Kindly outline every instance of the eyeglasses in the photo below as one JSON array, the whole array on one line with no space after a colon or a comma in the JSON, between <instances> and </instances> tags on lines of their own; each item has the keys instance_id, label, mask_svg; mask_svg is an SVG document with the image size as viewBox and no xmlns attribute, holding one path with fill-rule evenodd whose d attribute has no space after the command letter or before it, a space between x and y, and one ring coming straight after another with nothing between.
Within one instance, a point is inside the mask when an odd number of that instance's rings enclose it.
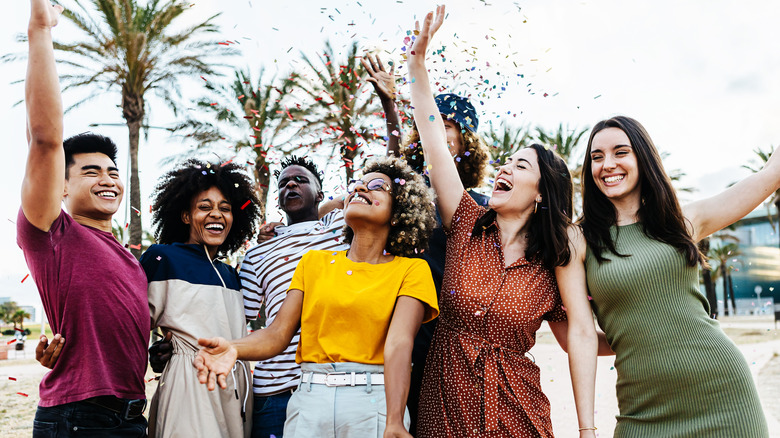
<instances>
[{"instance_id":1,"label":"eyeglasses","mask_svg":"<svg viewBox=\"0 0 780 438\"><path fill-rule=\"evenodd\" d=\"M381 178L375 178L367 182L360 180L354 180L350 181L347 187L348 193L354 193L356 188L359 183L365 186L367 190L372 191L383 190L389 192L391 188L389 184L387 184L385 180Z\"/></svg>"}]
</instances>

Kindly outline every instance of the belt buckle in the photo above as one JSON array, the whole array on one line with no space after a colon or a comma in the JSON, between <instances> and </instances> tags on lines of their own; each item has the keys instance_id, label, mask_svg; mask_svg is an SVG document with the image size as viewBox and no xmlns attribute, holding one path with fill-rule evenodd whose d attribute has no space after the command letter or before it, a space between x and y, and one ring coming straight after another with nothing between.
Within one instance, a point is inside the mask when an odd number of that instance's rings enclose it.
<instances>
[{"instance_id":1,"label":"belt buckle","mask_svg":"<svg viewBox=\"0 0 780 438\"><path fill-rule=\"evenodd\" d=\"M143 414L146 406L146 399L138 399L136 400L132 400L126 401L122 414L122 418L126 421L128 421L138 417ZM140 404L140 412L136 414L130 414L133 407Z\"/></svg>"},{"instance_id":2,"label":"belt buckle","mask_svg":"<svg viewBox=\"0 0 780 438\"><path fill-rule=\"evenodd\" d=\"M334 372L330 373L327 373L325 377L325 384L327 387L344 386L344 384L338 384L331 380L331 376L345 376L347 372Z\"/></svg>"}]
</instances>

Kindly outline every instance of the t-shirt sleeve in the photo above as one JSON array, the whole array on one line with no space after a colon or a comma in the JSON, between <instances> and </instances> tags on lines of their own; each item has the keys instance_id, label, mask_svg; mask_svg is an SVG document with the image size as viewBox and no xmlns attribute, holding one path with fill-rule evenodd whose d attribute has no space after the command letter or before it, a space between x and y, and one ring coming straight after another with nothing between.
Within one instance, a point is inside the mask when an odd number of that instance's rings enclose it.
<instances>
[{"instance_id":1,"label":"t-shirt sleeve","mask_svg":"<svg viewBox=\"0 0 780 438\"><path fill-rule=\"evenodd\" d=\"M253 320L257 318L265 296L264 292L257 274L260 261L257 252L252 252L245 257L240 269L239 274L244 304L244 308L245 316L247 321Z\"/></svg>"},{"instance_id":2,"label":"t-shirt sleeve","mask_svg":"<svg viewBox=\"0 0 780 438\"><path fill-rule=\"evenodd\" d=\"M421 259L412 259L412 263L407 271L400 289L397 296L408 296L417 299L423 303L425 307L425 311L423 323L430 321L437 317L439 313L438 302L435 287L430 269L427 263Z\"/></svg>"},{"instance_id":3,"label":"t-shirt sleeve","mask_svg":"<svg viewBox=\"0 0 780 438\"><path fill-rule=\"evenodd\" d=\"M306 263L312 263L312 257L313 251L308 251L310 252L305 253L297 265L295 270L290 284L287 291L295 289L299 290L305 293L305 277L304 271Z\"/></svg>"},{"instance_id":4,"label":"t-shirt sleeve","mask_svg":"<svg viewBox=\"0 0 780 438\"><path fill-rule=\"evenodd\" d=\"M330 229L335 228L339 228L343 227L344 223L343 218L343 210L337 208L323 216L320 221L325 228Z\"/></svg>"},{"instance_id":5,"label":"t-shirt sleeve","mask_svg":"<svg viewBox=\"0 0 780 438\"><path fill-rule=\"evenodd\" d=\"M72 220L65 212L61 210L60 214L53 222L48 232L41 230L28 221L24 213L21 206L17 216L17 245L24 251L40 251L53 248L65 230L69 227Z\"/></svg>"}]
</instances>

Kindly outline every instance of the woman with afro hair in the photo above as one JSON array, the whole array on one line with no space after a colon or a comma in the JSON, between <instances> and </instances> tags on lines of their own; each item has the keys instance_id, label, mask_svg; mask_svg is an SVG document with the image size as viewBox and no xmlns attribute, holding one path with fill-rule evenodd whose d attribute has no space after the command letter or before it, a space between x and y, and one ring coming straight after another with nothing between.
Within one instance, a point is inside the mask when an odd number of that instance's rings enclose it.
<instances>
[{"instance_id":1,"label":"woman with afro hair","mask_svg":"<svg viewBox=\"0 0 780 438\"><path fill-rule=\"evenodd\" d=\"M163 370L149 411L149 436L154 437L185 436L192 437L248 437L251 430L251 393L251 370L246 363L236 363L226 384L231 390L218 393L210 392L197 383L197 372L191 363L198 349L197 338L205 336L222 336L229 339L239 339L247 333L239 277L235 269L218 259L233 253L254 235L259 215L258 203L252 182L239 166L233 163L213 164L192 159L185 162L163 176L156 187L153 202L153 223L158 244L150 246L140 259L148 281L148 297L152 327L160 327L173 344L173 354Z\"/></svg>"},{"instance_id":2,"label":"woman with afro hair","mask_svg":"<svg viewBox=\"0 0 780 438\"><path fill-rule=\"evenodd\" d=\"M350 182L344 205L344 240L351 245L347 251L310 251L303 256L296 269L284 303L270 327L233 342L223 338L199 339L202 348L195 360L201 382L213 389L217 383L223 389L236 360L262 360L276 355L286 347L300 325L300 338L296 358L302 369L301 384L289 400L284 438L320 436L327 429L339 437L357 437L408 436L409 418L405 405L410 382L411 354L415 334L422 323L438 315L437 299L430 271L425 261L412 257L425 249L434 221L432 197L421 177L398 158L384 157L368 163L363 170L362 179Z\"/></svg>"}]
</instances>

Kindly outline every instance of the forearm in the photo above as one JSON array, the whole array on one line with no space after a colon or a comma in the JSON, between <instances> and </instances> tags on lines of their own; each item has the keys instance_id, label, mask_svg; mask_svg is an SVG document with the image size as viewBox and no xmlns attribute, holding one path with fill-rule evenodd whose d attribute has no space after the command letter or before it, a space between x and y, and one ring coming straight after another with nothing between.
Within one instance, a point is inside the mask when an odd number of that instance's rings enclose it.
<instances>
[{"instance_id":1,"label":"forearm","mask_svg":"<svg viewBox=\"0 0 780 438\"><path fill-rule=\"evenodd\" d=\"M411 354L413 346L413 337L408 339L391 341L386 344L384 358L385 358L384 369L386 402L387 406L387 424L393 423L403 424L404 415L409 389L411 373Z\"/></svg>"},{"instance_id":2,"label":"forearm","mask_svg":"<svg viewBox=\"0 0 780 438\"><path fill-rule=\"evenodd\" d=\"M63 113L59 82L54 57L51 28L38 26L31 23L28 32L29 54L25 85L25 99L27 111L28 129L28 139L31 144L46 145L53 147L60 148L62 144L63 132Z\"/></svg>"},{"instance_id":3,"label":"forearm","mask_svg":"<svg viewBox=\"0 0 780 438\"><path fill-rule=\"evenodd\" d=\"M237 360L246 360L253 361L266 360L281 354L289 344L293 336L287 338L272 327L269 327L264 329L258 330L245 337L231 341L231 345L237 350Z\"/></svg>"},{"instance_id":4,"label":"forearm","mask_svg":"<svg viewBox=\"0 0 780 438\"><path fill-rule=\"evenodd\" d=\"M570 371L579 427L594 427L594 410L597 343L597 337L594 330L579 330L574 327L570 326L568 336L568 351Z\"/></svg>"},{"instance_id":5,"label":"forearm","mask_svg":"<svg viewBox=\"0 0 780 438\"><path fill-rule=\"evenodd\" d=\"M391 99L382 99L382 104L385 115L387 134L388 139L387 144L387 155L399 157L400 155L400 150L399 146L400 142L401 131L398 112L395 100Z\"/></svg>"},{"instance_id":6,"label":"forearm","mask_svg":"<svg viewBox=\"0 0 780 438\"><path fill-rule=\"evenodd\" d=\"M318 217L321 219L326 215L334 210L344 208L344 202L347 195L338 195L333 197L333 199L320 203L318 210Z\"/></svg>"}]
</instances>

